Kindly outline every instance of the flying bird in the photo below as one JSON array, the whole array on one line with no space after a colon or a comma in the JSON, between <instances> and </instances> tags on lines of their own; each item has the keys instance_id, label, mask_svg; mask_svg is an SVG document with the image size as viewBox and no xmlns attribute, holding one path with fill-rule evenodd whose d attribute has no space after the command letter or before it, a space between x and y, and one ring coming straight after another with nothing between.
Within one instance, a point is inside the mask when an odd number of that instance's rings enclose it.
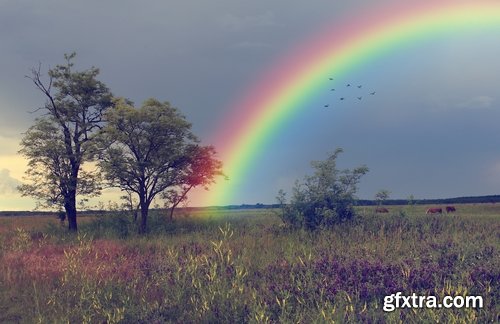
<instances>
[{"instance_id":1,"label":"flying bird","mask_svg":"<svg viewBox=\"0 0 500 324\"><path fill-rule=\"evenodd\" d=\"M358 100L361 100L363 98L361 97L357 97Z\"/></svg>"},{"instance_id":2,"label":"flying bird","mask_svg":"<svg viewBox=\"0 0 500 324\"><path fill-rule=\"evenodd\" d=\"M334 87L333 89L332 87L331 91L335 91Z\"/></svg>"},{"instance_id":3,"label":"flying bird","mask_svg":"<svg viewBox=\"0 0 500 324\"><path fill-rule=\"evenodd\" d=\"M350 87L352 85L348 84L347 83L346 87Z\"/></svg>"},{"instance_id":4,"label":"flying bird","mask_svg":"<svg viewBox=\"0 0 500 324\"><path fill-rule=\"evenodd\" d=\"M331 81L334 79L331 77L328 79Z\"/></svg>"},{"instance_id":5,"label":"flying bird","mask_svg":"<svg viewBox=\"0 0 500 324\"><path fill-rule=\"evenodd\" d=\"M371 92L370 95L375 95L376 92Z\"/></svg>"},{"instance_id":6,"label":"flying bird","mask_svg":"<svg viewBox=\"0 0 500 324\"><path fill-rule=\"evenodd\" d=\"M341 97L340 100L345 100L345 98L343 97Z\"/></svg>"},{"instance_id":7,"label":"flying bird","mask_svg":"<svg viewBox=\"0 0 500 324\"><path fill-rule=\"evenodd\" d=\"M362 88L362 85L360 85L356 86L360 89Z\"/></svg>"},{"instance_id":8,"label":"flying bird","mask_svg":"<svg viewBox=\"0 0 500 324\"><path fill-rule=\"evenodd\" d=\"M326 108L328 108L330 106L327 104L323 106Z\"/></svg>"}]
</instances>

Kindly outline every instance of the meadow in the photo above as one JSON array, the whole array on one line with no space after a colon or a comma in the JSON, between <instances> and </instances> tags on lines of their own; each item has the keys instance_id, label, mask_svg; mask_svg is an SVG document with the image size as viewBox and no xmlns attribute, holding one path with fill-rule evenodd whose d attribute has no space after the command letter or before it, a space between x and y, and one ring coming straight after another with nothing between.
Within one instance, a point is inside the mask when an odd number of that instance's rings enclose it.
<instances>
[{"instance_id":1,"label":"meadow","mask_svg":"<svg viewBox=\"0 0 500 324\"><path fill-rule=\"evenodd\" d=\"M130 215L105 215L80 219L79 235L69 234L55 217L0 217L0 323L7 323L232 323L356 323L360 322L415 323L435 322L474 323L498 322L500 318L500 204L456 205L457 213L447 215L425 215L426 206L389 206L390 214L376 214L373 207L358 207L359 218L327 230L310 231L288 229L282 226L276 210L211 210L177 214L173 223L157 211L152 214L147 235L139 236ZM386 312L382 310L384 297L399 291L406 295L462 296L479 295L485 300L482 308L421 309L407 308Z\"/></svg>"}]
</instances>

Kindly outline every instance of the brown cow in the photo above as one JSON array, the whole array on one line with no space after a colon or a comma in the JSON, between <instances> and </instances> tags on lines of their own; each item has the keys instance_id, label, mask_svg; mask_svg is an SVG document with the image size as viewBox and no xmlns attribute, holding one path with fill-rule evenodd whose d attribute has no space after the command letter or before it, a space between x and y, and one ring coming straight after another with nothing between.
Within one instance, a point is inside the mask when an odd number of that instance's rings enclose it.
<instances>
[{"instance_id":1,"label":"brown cow","mask_svg":"<svg viewBox=\"0 0 500 324\"><path fill-rule=\"evenodd\" d=\"M426 212L426 214L435 214L437 213L442 214L442 208L429 208Z\"/></svg>"},{"instance_id":2,"label":"brown cow","mask_svg":"<svg viewBox=\"0 0 500 324\"><path fill-rule=\"evenodd\" d=\"M446 212L449 213L457 211L455 210L457 209L453 206L446 206Z\"/></svg>"},{"instance_id":3,"label":"brown cow","mask_svg":"<svg viewBox=\"0 0 500 324\"><path fill-rule=\"evenodd\" d=\"M386 208L382 207L377 207L379 208L376 208L375 212L378 213L387 213L390 211Z\"/></svg>"}]
</instances>

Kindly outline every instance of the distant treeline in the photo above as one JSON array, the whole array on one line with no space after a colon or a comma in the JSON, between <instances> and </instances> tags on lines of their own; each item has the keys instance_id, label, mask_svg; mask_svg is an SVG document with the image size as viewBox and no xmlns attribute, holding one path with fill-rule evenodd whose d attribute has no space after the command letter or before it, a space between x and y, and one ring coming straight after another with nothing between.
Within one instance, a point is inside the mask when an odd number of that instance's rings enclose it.
<instances>
[{"instance_id":1,"label":"distant treeline","mask_svg":"<svg viewBox=\"0 0 500 324\"><path fill-rule=\"evenodd\" d=\"M438 199L416 199L411 201L407 199L390 199L385 201L383 205L399 205L416 204L420 205L439 204L462 204L485 203L495 203L500 202L500 195L489 195L487 196L463 197L450 198ZM371 200L358 200L355 205L364 206L368 206L377 205L379 201Z\"/></svg>"},{"instance_id":2,"label":"distant treeline","mask_svg":"<svg viewBox=\"0 0 500 324\"><path fill-rule=\"evenodd\" d=\"M403 205L414 204L419 205L442 204L462 204L485 203L495 203L500 202L500 195L490 195L486 196L464 197L436 199L416 199L412 200L404 199L389 199L383 202L384 205ZM208 207L212 209L249 209L278 208L279 204L266 204L259 203L255 204L232 205L215 207ZM354 204L358 206L376 206L379 202L375 200L359 199Z\"/></svg>"},{"instance_id":3,"label":"distant treeline","mask_svg":"<svg viewBox=\"0 0 500 324\"><path fill-rule=\"evenodd\" d=\"M0 216L57 216L59 212L53 211L0 211ZM105 213L109 213L109 211L93 210L89 210L91 211L79 211L78 214L80 216L95 216L100 215Z\"/></svg>"},{"instance_id":4,"label":"distant treeline","mask_svg":"<svg viewBox=\"0 0 500 324\"><path fill-rule=\"evenodd\" d=\"M438 205L451 204L463 204L486 203L495 203L500 202L500 195L489 195L487 196L463 197L439 199L416 199L411 201L407 199L391 199L384 201L383 205L406 205L410 204L423 205L429 205L434 204ZM266 204L258 203L256 204L247 204L223 206L201 207L191 207L177 208L181 212L186 212L203 209L222 210L256 209L279 208L279 204ZM52 215L57 216L57 212L43 211L0 211L0 216L48 216ZM103 213L109 214L109 211L100 210L80 211L79 216L95 216L105 214ZM361 206L374 206L378 204L378 201L374 200L358 199L354 205Z\"/></svg>"}]
</instances>

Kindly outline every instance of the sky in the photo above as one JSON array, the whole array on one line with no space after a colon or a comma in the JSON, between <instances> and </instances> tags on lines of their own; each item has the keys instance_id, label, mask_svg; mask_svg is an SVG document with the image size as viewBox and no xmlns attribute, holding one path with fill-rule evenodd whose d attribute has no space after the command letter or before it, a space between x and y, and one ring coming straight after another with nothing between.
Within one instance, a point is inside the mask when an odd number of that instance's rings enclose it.
<instances>
[{"instance_id":1,"label":"sky","mask_svg":"<svg viewBox=\"0 0 500 324\"><path fill-rule=\"evenodd\" d=\"M331 0L290 1L278 0L235 1L231 0L196 1L175 0L121 1L0 0L0 210L32 210L36 205L32 199L20 196L15 187L23 182L26 161L17 154L21 137L38 115L32 111L44 104L45 99L25 76L40 63L44 71L64 62L64 53L77 52L76 67L82 70L96 65L101 71L99 77L115 95L129 98L138 104L151 97L170 102L179 109L193 125L193 132L206 144L218 145L211 142L238 101L266 71L275 66L326 25L356 17L362 11L392 2L360 0L349 1ZM390 190L392 198L438 198L500 194L500 60L499 33L484 31L467 33L443 39L426 41L390 52L352 71L340 83L351 83L375 91L376 95L355 100L357 87L343 87L334 96L329 90L330 84L325 79L325 91L319 91L282 130L267 141L243 179L229 179L239 184L230 204L273 203L280 188L290 192L294 182L311 173L310 161L324 159L338 147L344 148L337 165L344 169L366 164L370 171L362 178L358 193L359 198L372 199L380 189ZM105 203L117 197L116 191L110 191L97 199ZM191 197L191 205L195 206L204 192L199 190ZM340 95L352 99L339 103Z\"/></svg>"}]
</instances>

